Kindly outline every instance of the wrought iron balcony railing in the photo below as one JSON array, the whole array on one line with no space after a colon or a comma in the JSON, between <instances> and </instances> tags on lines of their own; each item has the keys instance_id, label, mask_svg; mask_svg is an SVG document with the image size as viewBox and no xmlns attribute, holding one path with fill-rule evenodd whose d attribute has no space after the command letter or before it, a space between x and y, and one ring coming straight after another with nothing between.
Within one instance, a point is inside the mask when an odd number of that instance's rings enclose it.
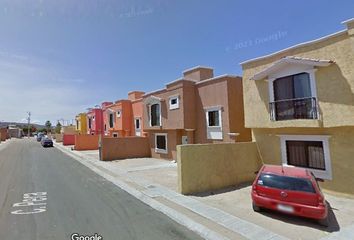
<instances>
[{"instance_id":1,"label":"wrought iron balcony railing","mask_svg":"<svg viewBox=\"0 0 354 240\"><path fill-rule=\"evenodd\" d=\"M318 119L318 111L317 102L316 98L312 97L307 98L289 99L276 101L269 104L270 108L270 117L272 121L290 120L295 119Z\"/></svg>"}]
</instances>

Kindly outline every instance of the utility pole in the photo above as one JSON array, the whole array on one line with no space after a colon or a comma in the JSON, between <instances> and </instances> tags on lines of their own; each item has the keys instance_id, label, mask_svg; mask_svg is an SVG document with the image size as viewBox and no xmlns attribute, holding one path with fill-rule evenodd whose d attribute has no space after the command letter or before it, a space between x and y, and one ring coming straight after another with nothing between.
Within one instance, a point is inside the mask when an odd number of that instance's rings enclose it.
<instances>
[{"instance_id":1,"label":"utility pole","mask_svg":"<svg viewBox=\"0 0 354 240\"><path fill-rule=\"evenodd\" d=\"M28 138L30 138L30 126L31 116L31 112L27 112L28 116L27 121L28 119L28 130L27 128L28 132Z\"/></svg>"}]
</instances>

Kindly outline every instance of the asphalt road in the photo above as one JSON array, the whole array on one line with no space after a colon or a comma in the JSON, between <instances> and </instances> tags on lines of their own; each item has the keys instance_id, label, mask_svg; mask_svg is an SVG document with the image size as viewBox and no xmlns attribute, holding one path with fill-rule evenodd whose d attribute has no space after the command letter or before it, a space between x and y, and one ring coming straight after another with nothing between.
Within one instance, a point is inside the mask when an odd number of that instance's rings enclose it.
<instances>
[{"instance_id":1,"label":"asphalt road","mask_svg":"<svg viewBox=\"0 0 354 240\"><path fill-rule=\"evenodd\" d=\"M12 142L5 148L0 151L0 240L45 240L56 239L61 240L70 239L73 232L82 235L92 235L96 233L102 236L104 240L116 240L143 239L160 240L175 239L200 239L199 236L164 215L141 202L71 158L54 148L42 148L40 144L33 140L21 139Z\"/></svg>"}]
</instances>

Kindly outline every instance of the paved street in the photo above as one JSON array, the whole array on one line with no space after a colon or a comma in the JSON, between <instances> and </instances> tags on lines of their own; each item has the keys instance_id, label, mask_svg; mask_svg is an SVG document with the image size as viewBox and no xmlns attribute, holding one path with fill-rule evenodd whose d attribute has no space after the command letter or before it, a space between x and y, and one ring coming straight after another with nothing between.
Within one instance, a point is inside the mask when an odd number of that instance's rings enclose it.
<instances>
[{"instance_id":1,"label":"paved street","mask_svg":"<svg viewBox=\"0 0 354 240\"><path fill-rule=\"evenodd\" d=\"M152 209L79 163L61 152L55 148L43 149L41 145L33 140L24 139L20 140L11 140L7 147L0 150L0 240L17 240L24 239L28 240L69 239L72 233L77 233L85 235L99 234L105 239L201 239L196 234L181 226L159 212Z\"/></svg>"}]
</instances>

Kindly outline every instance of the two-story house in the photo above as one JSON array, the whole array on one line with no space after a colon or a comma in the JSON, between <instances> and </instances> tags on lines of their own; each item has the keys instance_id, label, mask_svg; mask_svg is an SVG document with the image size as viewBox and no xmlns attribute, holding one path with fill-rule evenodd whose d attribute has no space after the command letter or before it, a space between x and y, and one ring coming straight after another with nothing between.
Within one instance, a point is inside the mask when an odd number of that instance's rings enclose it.
<instances>
[{"instance_id":1,"label":"two-story house","mask_svg":"<svg viewBox=\"0 0 354 240\"><path fill-rule=\"evenodd\" d=\"M143 111L144 131L148 133L151 149L152 156L155 157L169 159L176 159L176 146L180 144L208 143L221 142L251 141L250 130L244 128L243 100L242 91L242 79L236 76L226 75L215 77L212 68L199 66L183 72L183 77L167 84L165 88L160 90L148 93L143 96L144 107Z\"/></svg>"},{"instance_id":2,"label":"two-story house","mask_svg":"<svg viewBox=\"0 0 354 240\"><path fill-rule=\"evenodd\" d=\"M112 102L104 102L100 105L102 106L98 106L89 110L87 114L87 133L93 135L104 134L104 127L103 110L108 106L112 104Z\"/></svg>"},{"instance_id":3,"label":"two-story house","mask_svg":"<svg viewBox=\"0 0 354 240\"><path fill-rule=\"evenodd\" d=\"M138 136L142 136L142 96L144 92L137 91L133 91L128 94L128 99L119 100L112 104L108 105L103 108L104 128L105 134L106 136L117 137Z\"/></svg>"},{"instance_id":4,"label":"two-story house","mask_svg":"<svg viewBox=\"0 0 354 240\"><path fill-rule=\"evenodd\" d=\"M245 127L252 129L253 141L256 141L264 163L290 165L310 169L319 178L325 179L324 187L332 190L354 194L354 162L353 158L354 154L354 19L343 22L347 29L312 41L299 44L277 52L241 63L243 70L243 88L245 112Z\"/></svg>"},{"instance_id":5,"label":"two-story house","mask_svg":"<svg viewBox=\"0 0 354 240\"><path fill-rule=\"evenodd\" d=\"M76 129L77 133L82 134L87 134L87 114L85 113L80 113L75 117L76 121Z\"/></svg>"},{"instance_id":6,"label":"two-story house","mask_svg":"<svg viewBox=\"0 0 354 240\"><path fill-rule=\"evenodd\" d=\"M145 136L144 132L143 113L143 100L142 96L146 93L145 92L139 91L133 91L128 93L128 98L131 102L132 112L133 121L132 128L132 135L135 136Z\"/></svg>"}]
</instances>

